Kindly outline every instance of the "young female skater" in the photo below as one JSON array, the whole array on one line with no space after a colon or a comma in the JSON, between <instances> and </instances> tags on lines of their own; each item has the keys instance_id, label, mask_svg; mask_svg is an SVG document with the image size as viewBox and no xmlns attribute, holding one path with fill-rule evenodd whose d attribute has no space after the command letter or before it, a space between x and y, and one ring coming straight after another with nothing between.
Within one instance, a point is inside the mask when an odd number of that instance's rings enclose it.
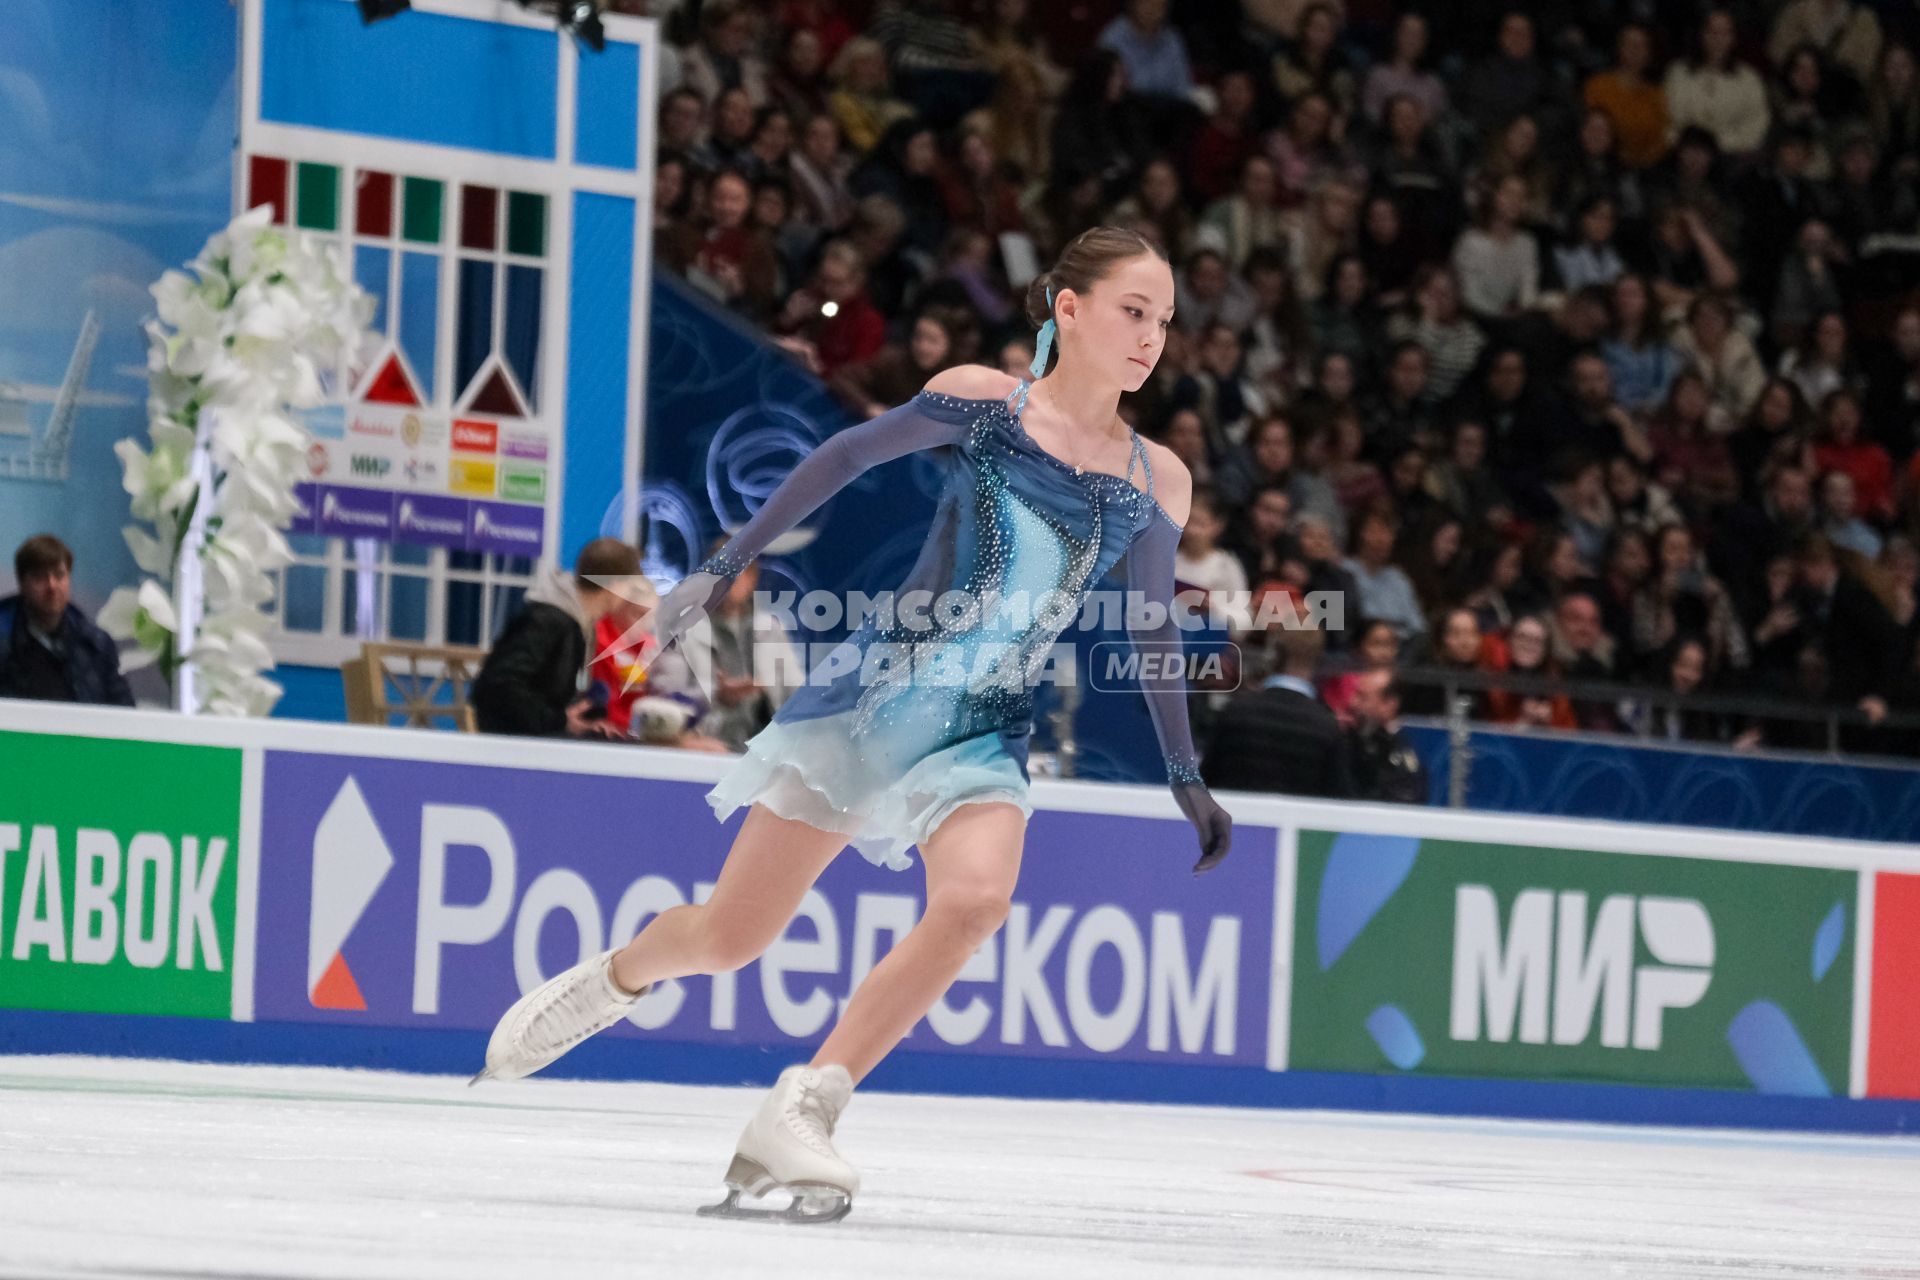
<instances>
[{"instance_id":1,"label":"young female skater","mask_svg":"<svg viewBox=\"0 0 1920 1280\"><path fill-rule=\"evenodd\" d=\"M903 870L916 844L926 864L926 914L868 975L810 1064L788 1067L746 1129L726 1176L727 1200L701 1212L813 1222L837 1220L849 1211L859 1178L830 1142L854 1086L912 1029L1009 913L1030 808L1026 769L1033 677L1092 585L1125 555L1129 621L1136 645L1179 646L1171 605L1174 557L1192 492L1188 471L1165 446L1140 440L1115 413L1120 393L1142 385L1159 357L1175 299L1172 271L1151 244L1131 232L1099 227L1079 236L1029 292L1029 311L1041 322L1033 385L978 365L945 370L908 404L834 436L804 459L729 543L667 594L656 621L663 648L692 626L755 555L865 469L916 450L935 449L946 478L927 544L895 598L959 590L976 608L878 617L862 625L811 680L786 703L707 797L720 819L751 805L708 901L661 912L627 945L574 967L520 999L495 1028L480 1079L524 1077L628 1014L635 1000L662 980L740 969L780 936L815 880L849 841L873 862ZM1174 797L1199 834L1201 872L1228 854L1232 822L1201 784L1178 673L1144 683ZM739 1195L791 1190L783 1211L741 1208Z\"/></svg>"}]
</instances>

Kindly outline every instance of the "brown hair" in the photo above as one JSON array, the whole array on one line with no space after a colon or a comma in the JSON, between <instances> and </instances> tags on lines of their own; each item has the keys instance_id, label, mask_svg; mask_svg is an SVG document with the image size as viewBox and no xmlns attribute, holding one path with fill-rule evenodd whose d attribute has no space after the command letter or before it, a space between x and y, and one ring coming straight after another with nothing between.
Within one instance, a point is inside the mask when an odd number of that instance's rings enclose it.
<instances>
[{"instance_id":1,"label":"brown hair","mask_svg":"<svg viewBox=\"0 0 1920 1280\"><path fill-rule=\"evenodd\" d=\"M28 539L17 549L14 561L16 579L23 585L29 576L49 573L60 569L71 570L73 563L73 553L67 545L53 534L39 534Z\"/></svg>"},{"instance_id":2,"label":"brown hair","mask_svg":"<svg viewBox=\"0 0 1920 1280\"><path fill-rule=\"evenodd\" d=\"M590 542L582 548L576 562L575 573L582 589L602 588L594 579L637 576L642 572L637 548L616 538L600 538Z\"/></svg>"},{"instance_id":3,"label":"brown hair","mask_svg":"<svg viewBox=\"0 0 1920 1280\"><path fill-rule=\"evenodd\" d=\"M1161 248L1137 232L1112 226L1098 226L1081 233L1062 250L1052 269L1036 277L1029 285L1026 300L1026 313L1036 328L1053 318L1053 306L1048 296L1051 290L1055 301L1064 289L1084 294L1110 273L1118 263L1145 254L1152 254L1164 262L1169 261ZM1057 362L1059 349L1056 343L1052 361Z\"/></svg>"}]
</instances>

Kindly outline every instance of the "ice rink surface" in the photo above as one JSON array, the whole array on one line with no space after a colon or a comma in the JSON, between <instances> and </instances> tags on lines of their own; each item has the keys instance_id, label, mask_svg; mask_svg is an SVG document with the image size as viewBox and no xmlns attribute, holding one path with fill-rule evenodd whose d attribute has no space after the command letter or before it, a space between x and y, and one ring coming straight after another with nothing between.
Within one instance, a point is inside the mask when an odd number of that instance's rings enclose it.
<instances>
[{"instance_id":1,"label":"ice rink surface","mask_svg":"<svg viewBox=\"0 0 1920 1280\"><path fill-rule=\"evenodd\" d=\"M461 1079L325 1070L42 1057L0 1058L0 1273L8 1276L319 1277L967 1277L1269 1276L1656 1277L1920 1277L1920 1140L1608 1127L1346 1114L856 1094L837 1139L866 1181L851 1217L835 1226L789 1227L696 1219L694 1208L710 1201L758 1090L537 1080L467 1088Z\"/></svg>"}]
</instances>

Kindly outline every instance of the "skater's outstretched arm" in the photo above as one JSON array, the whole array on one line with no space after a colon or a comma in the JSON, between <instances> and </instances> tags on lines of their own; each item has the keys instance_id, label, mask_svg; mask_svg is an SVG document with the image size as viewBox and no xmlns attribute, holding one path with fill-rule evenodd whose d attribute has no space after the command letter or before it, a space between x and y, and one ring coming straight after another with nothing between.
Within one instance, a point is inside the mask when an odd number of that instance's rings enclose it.
<instances>
[{"instance_id":1,"label":"skater's outstretched arm","mask_svg":"<svg viewBox=\"0 0 1920 1280\"><path fill-rule=\"evenodd\" d=\"M943 372L912 400L873 419L837 433L801 460L754 514L723 547L668 593L657 611L656 632L664 649L717 605L733 579L779 535L793 528L856 477L873 467L920 450L959 443L967 437L983 407L974 400L993 398L1003 385L1010 393L1014 380L993 370L970 366Z\"/></svg>"},{"instance_id":2,"label":"skater's outstretched arm","mask_svg":"<svg viewBox=\"0 0 1920 1280\"><path fill-rule=\"evenodd\" d=\"M1193 870L1197 873L1210 869L1226 857L1231 843L1231 818L1212 798L1202 779L1189 725L1182 638L1173 616L1174 564L1181 531L1163 511L1155 510L1127 552L1128 618L1158 615L1157 624L1131 631L1136 652L1143 658L1141 686L1164 756L1169 784L1177 803L1195 827L1202 853Z\"/></svg>"}]
</instances>

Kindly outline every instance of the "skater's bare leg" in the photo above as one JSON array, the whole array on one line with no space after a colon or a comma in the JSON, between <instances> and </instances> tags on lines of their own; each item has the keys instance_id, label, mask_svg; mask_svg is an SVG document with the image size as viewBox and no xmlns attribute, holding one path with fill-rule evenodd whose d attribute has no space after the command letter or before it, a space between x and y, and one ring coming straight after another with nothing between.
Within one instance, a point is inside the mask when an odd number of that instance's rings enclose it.
<instances>
[{"instance_id":1,"label":"skater's bare leg","mask_svg":"<svg viewBox=\"0 0 1920 1280\"><path fill-rule=\"evenodd\" d=\"M612 979L630 993L649 983L687 976L735 970L754 960L778 938L797 911L806 892L846 844L846 837L778 816L757 803L750 808L706 904L677 906L659 914L612 960Z\"/></svg>"},{"instance_id":2,"label":"skater's bare leg","mask_svg":"<svg viewBox=\"0 0 1920 1280\"><path fill-rule=\"evenodd\" d=\"M926 867L928 906L920 922L876 965L854 993L844 1015L811 1061L816 1069L833 1063L845 1067L856 1084L906 1035L950 985L976 949L1000 927L1008 913L1022 855L1026 818L1018 806L1004 803L972 803L961 806L941 824L920 850Z\"/></svg>"}]
</instances>

